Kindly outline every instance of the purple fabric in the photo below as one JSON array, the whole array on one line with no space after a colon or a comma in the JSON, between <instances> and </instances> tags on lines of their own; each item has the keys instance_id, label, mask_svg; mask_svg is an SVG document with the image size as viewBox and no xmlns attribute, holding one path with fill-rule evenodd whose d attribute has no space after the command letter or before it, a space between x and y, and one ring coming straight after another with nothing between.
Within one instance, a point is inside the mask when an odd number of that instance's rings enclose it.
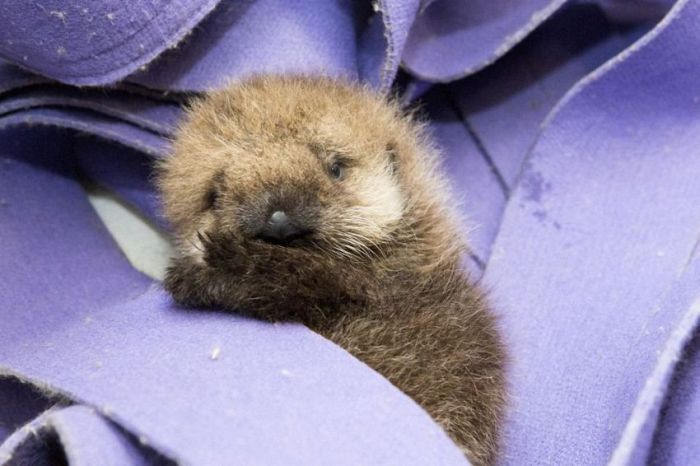
<instances>
[{"instance_id":1,"label":"purple fabric","mask_svg":"<svg viewBox=\"0 0 700 466\"><path fill-rule=\"evenodd\" d=\"M0 93L5 93L20 88L33 85L47 82L48 80L45 78L26 72L15 66L0 60Z\"/></svg>"},{"instance_id":2,"label":"purple fabric","mask_svg":"<svg viewBox=\"0 0 700 466\"><path fill-rule=\"evenodd\" d=\"M79 466L90 466L98 464L108 466L163 464L170 463L132 440L118 428L91 408L83 406L77 405L63 408L53 408L20 428L0 448L0 459L4 458L8 465L36 464L45 461L49 464L55 464L58 455L63 456L68 464Z\"/></svg>"},{"instance_id":3,"label":"purple fabric","mask_svg":"<svg viewBox=\"0 0 700 466\"><path fill-rule=\"evenodd\" d=\"M402 51L419 6L418 0L377 0L373 11L368 2L314 0L310 1L265 0L249 1L239 2L222 2L210 17L180 47L165 54L145 70L130 78L134 82L153 88L175 90L203 90L220 86L232 78L239 78L256 73L316 73L360 79L382 89L389 89L398 69Z\"/></svg>"},{"instance_id":4,"label":"purple fabric","mask_svg":"<svg viewBox=\"0 0 700 466\"><path fill-rule=\"evenodd\" d=\"M43 394L30 385L24 384L17 379L7 378L2 378L0 381L0 444L19 427L36 417L51 406L51 401Z\"/></svg>"},{"instance_id":5,"label":"purple fabric","mask_svg":"<svg viewBox=\"0 0 700 466\"><path fill-rule=\"evenodd\" d=\"M541 124L557 102L577 81L631 44L649 28L642 26L621 29L613 26L594 5L578 5L561 12L517 47L513 54L507 56L493 66L472 77L461 81L452 86L452 92L466 121L483 145L508 190L512 188L521 169L522 163L535 138Z\"/></svg>"},{"instance_id":6,"label":"purple fabric","mask_svg":"<svg viewBox=\"0 0 700 466\"><path fill-rule=\"evenodd\" d=\"M633 47L577 84L546 122L510 198L484 279L494 290L514 358L511 370L512 398L505 456L507 464L555 463L600 464L610 460L627 426L637 416L635 402L657 366L657 357L676 330L685 338L695 329L694 321L683 319L699 295L697 278L690 281L689 297L674 302L673 283L689 272L700 229L700 212L695 201L700 198L700 158L691 156L700 144L700 87L691 70L700 66L693 51L700 38L694 25L700 15L700 2L679 2L665 21ZM663 57L663 67L659 69L656 57ZM626 457L617 464L632 464ZM643 442L633 448L648 448Z\"/></svg>"},{"instance_id":7,"label":"purple fabric","mask_svg":"<svg viewBox=\"0 0 700 466\"><path fill-rule=\"evenodd\" d=\"M232 78L258 73L316 73L362 79L384 89L389 89L398 68L402 50L418 8L419 1L380 0L374 12L368 2L314 0L310 1L267 0L226 2L211 0L203 1L140 0L125 6L114 0L96 2L78 1L69 4L49 0L40 4L17 2L3 5L1 10L7 27L0 32L0 57L48 77L70 84L87 85L109 84L125 79L151 88L173 91L199 91L222 86Z\"/></svg>"},{"instance_id":8,"label":"purple fabric","mask_svg":"<svg viewBox=\"0 0 700 466\"><path fill-rule=\"evenodd\" d=\"M658 429L662 436L666 433L662 423L659 430L659 417L664 398L673 399L667 395L670 383L677 364L683 356L683 350L693 336L700 320L700 295L697 290L700 279L700 255L695 251L684 270L682 277L674 283L657 312L661 318L654 319L659 326L659 330L675 317L678 309L682 310L677 323L663 347L656 352L658 357L653 370L644 382L644 386L637 397L632 413L627 421L623 434L610 463L616 465L637 465L646 464L649 458L654 434ZM654 450L658 454L671 454L677 459L674 449L670 449L660 446ZM687 399L692 390L681 390L676 392L682 400ZM682 371L678 371L678 377L682 380L689 377L683 375ZM690 362L694 356L691 352L684 356ZM691 404L690 416L697 416L698 410L693 413ZM679 457L692 457L686 452ZM672 410L677 403L669 403ZM692 446L688 449L697 451L696 447ZM676 431L677 426L673 426L672 432Z\"/></svg>"},{"instance_id":9,"label":"purple fabric","mask_svg":"<svg viewBox=\"0 0 700 466\"><path fill-rule=\"evenodd\" d=\"M89 134L99 136L112 141L118 142L153 156L163 156L170 146L167 140L152 133L118 120L104 118L94 113L70 109L61 110L54 108L31 108L25 111L13 113L0 117L0 129L21 125L31 125L52 126L76 130Z\"/></svg>"},{"instance_id":10,"label":"purple fabric","mask_svg":"<svg viewBox=\"0 0 700 466\"><path fill-rule=\"evenodd\" d=\"M656 465L684 465L693 464L700 456L700 444L692 439L697 439L697 434L700 430L700 375L700 337L697 331L693 340L688 346L681 359L681 364L676 374L667 396L668 401L662 411L655 437L655 447L650 456L649 463Z\"/></svg>"},{"instance_id":11,"label":"purple fabric","mask_svg":"<svg viewBox=\"0 0 700 466\"><path fill-rule=\"evenodd\" d=\"M106 84L122 79L150 61L167 48L176 44L217 5L217 0L192 1L156 0L137 0L126 3L119 0L83 1L66 2L59 0L48 0L40 2L4 2L0 9L3 26L0 30L0 56L42 75L68 83L82 85Z\"/></svg>"},{"instance_id":12,"label":"purple fabric","mask_svg":"<svg viewBox=\"0 0 700 466\"><path fill-rule=\"evenodd\" d=\"M109 188L165 227L151 181L153 158L167 156L169 139L181 113L182 91L201 91L255 72L302 72L345 76L388 91L402 62L403 100L420 99L462 210L472 246L469 268L489 289L509 344L511 398L502 464L693 464L700 454L700 364L697 324L700 314L700 182L700 83L699 34L700 0L679 0L664 21L646 33L670 1L601 0L602 10L590 4L571 5L555 13L562 1L482 2L381 0L376 2L248 0L244 2L92 1L6 2L0 9L0 92L0 456L0 460L46 465L61 455L72 464L159 464L173 461L202 464L465 464L458 451L423 411L381 377L329 342L296 325L271 326L225 313L178 310L162 290L127 263L88 204L76 179L87 178ZM107 84L101 89L77 89L51 80L74 84ZM425 80L444 81L466 76L458 82L432 86Z\"/></svg>"},{"instance_id":13,"label":"purple fabric","mask_svg":"<svg viewBox=\"0 0 700 466\"><path fill-rule=\"evenodd\" d=\"M535 32L500 62L476 75L453 84L429 99L436 99L441 106L446 99L455 108L457 117L464 123L461 131L455 130L454 142L447 142L446 151L466 149L451 148L453 144L470 144L488 170L469 168L462 183L464 187L465 210L476 226L470 237L470 242L483 267L488 259L493 241L499 228L505 202L518 179L523 162L537 135L541 124L556 103L574 83L608 59L629 45L649 28L643 25L621 29L614 27L593 4L572 7L556 14L551 21ZM441 127L441 119L430 113L437 127Z\"/></svg>"},{"instance_id":14,"label":"purple fabric","mask_svg":"<svg viewBox=\"0 0 700 466\"><path fill-rule=\"evenodd\" d=\"M658 19L662 17L673 4L676 0L597 0L597 2L605 11L608 16L613 19L624 22L633 22L641 20ZM583 2L591 0L580 0Z\"/></svg>"},{"instance_id":15,"label":"purple fabric","mask_svg":"<svg viewBox=\"0 0 700 466\"><path fill-rule=\"evenodd\" d=\"M161 212L160 200L154 191L152 182L153 170L153 158L146 155L141 151L118 144L107 144L96 138L81 138L74 140L72 147L74 155L77 159L81 174L89 180L115 193L120 199L138 210L165 230L170 228Z\"/></svg>"},{"instance_id":16,"label":"purple fabric","mask_svg":"<svg viewBox=\"0 0 700 466\"><path fill-rule=\"evenodd\" d=\"M65 455L60 452L57 456L54 439L44 431L41 430L46 426L47 420L53 412L53 408L47 410L18 429L0 445L0 459L3 465L9 465L30 464L40 466L50 466L53 459L54 464L61 458L65 464Z\"/></svg>"},{"instance_id":17,"label":"purple fabric","mask_svg":"<svg viewBox=\"0 0 700 466\"><path fill-rule=\"evenodd\" d=\"M459 0L435 0L424 7L411 30L403 57L403 64L412 74L425 80L444 82L458 79L473 73L494 61L507 52L564 3L564 0L485 0L466 2Z\"/></svg>"},{"instance_id":18,"label":"purple fabric","mask_svg":"<svg viewBox=\"0 0 700 466\"><path fill-rule=\"evenodd\" d=\"M67 146L58 152L37 142L30 146L31 133L11 132L12 152L6 146L0 180L4 237L1 253L4 258L0 291L3 301L0 318L5 337L0 345L1 371L67 394L71 399L87 402L108 418L128 428L143 443L152 445L169 458L195 464L288 464L290 458L298 464L337 462L340 450L345 464L384 463L394 458L404 464L440 463L464 464L461 454L421 409L382 378L338 348L298 325L271 325L216 312L196 312L175 308L164 292L128 265L90 208L80 187L69 178L73 165ZM44 131L38 142L56 139L57 135Z\"/></svg>"},{"instance_id":19,"label":"purple fabric","mask_svg":"<svg viewBox=\"0 0 700 466\"><path fill-rule=\"evenodd\" d=\"M223 86L229 79L256 73L312 73L320 70L332 76L357 77L357 53L355 47L360 28L366 24L369 11L367 3L339 0L245 0L221 2L215 11L192 34L181 46L166 53L144 71L133 76L129 80L149 87L177 90L201 90Z\"/></svg>"},{"instance_id":20,"label":"purple fabric","mask_svg":"<svg viewBox=\"0 0 700 466\"><path fill-rule=\"evenodd\" d=\"M175 125L181 114L181 107L173 102L152 100L142 97L135 99L133 94L124 92L114 91L107 94L101 91L80 90L72 88L57 86L34 88L15 92L12 96L0 101L0 116L26 109L44 107L55 107L85 109L135 125L154 133L166 136L172 135Z\"/></svg>"},{"instance_id":21,"label":"purple fabric","mask_svg":"<svg viewBox=\"0 0 700 466\"><path fill-rule=\"evenodd\" d=\"M378 14L370 18L369 23L361 39L361 45L358 56L360 71L360 78L378 88L389 89L397 72L411 26L414 21L420 5L419 0L376 0L371 4Z\"/></svg>"}]
</instances>

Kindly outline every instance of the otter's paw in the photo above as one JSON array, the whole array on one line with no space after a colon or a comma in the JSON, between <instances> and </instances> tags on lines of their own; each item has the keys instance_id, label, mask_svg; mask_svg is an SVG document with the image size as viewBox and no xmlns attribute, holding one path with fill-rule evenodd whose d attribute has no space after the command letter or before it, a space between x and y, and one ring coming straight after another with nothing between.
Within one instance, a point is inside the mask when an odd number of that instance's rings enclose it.
<instances>
[{"instance_id":1,"label":"otter's paw","mask_svg":"<svg viewBox=\"0 0 700 466\"><path fill-rule=\"evenodd\" d=\"M173 259L167 270L163 284L165 289L172 295L176 302L183 305L190 306L210 306L214 304L208 290L211 284L209 279L206 265L197 262L191 258L187 257L179 257Z\"/></svg>"}]
</instances>

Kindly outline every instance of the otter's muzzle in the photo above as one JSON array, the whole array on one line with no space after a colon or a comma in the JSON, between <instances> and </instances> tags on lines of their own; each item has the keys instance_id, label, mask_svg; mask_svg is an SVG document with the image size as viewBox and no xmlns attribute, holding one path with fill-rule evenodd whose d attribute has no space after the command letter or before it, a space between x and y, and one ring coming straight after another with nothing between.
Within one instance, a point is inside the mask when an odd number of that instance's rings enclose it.
<instances>
[{"instance_id":1,"label":"otter's muzzle","mask_svg":"<svg viewBox=\"0 0 700 466\"><path fill-rule=\"evenodd\" d=\"M294 223L284 211L280 210L275 210L270 216L257 236L260 239L277 244L288 244L295 240L303 237L309 234L310 230L301 227Z\"/></svg>"}]
</instances>

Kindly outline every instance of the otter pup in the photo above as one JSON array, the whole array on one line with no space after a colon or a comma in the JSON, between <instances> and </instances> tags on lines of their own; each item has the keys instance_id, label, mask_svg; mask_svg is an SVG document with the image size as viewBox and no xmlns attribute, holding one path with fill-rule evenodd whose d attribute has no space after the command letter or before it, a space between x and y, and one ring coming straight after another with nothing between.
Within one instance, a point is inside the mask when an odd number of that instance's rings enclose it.
<instances>
[{"instance_id":1,"label":"otter pup","mask_svg":"<svg viewBox=\"0 0 700 466\"><path fill-rule=\"evenodd\" d=\"M379 372L420 404L445 430L474 464L492 464L495 456L504 401L504 352L494 320L482 294L470 283L459 262L466 248L449 205L445 183L438 171L436 153L421 127L395 103L365 88L326 78L290 77L258 77L211 94L193 103L175 138L172 155L161 163L158 179L165 210L179 241L179 254L168 270L164 285L177 301L186 305L220 307L270 321L297 320L336 343Z\"/></svg>"}]
</instances>

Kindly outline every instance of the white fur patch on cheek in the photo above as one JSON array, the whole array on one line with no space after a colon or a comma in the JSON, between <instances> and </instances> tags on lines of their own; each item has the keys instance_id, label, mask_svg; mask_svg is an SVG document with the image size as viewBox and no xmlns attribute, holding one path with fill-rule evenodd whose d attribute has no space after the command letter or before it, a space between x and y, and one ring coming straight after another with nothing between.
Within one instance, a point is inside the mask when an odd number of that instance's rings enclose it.
<instances>
[{"instance_id":1,"label":"white fur patch on cheek","mask_svg":"<svg viewBox=\"0 0 700 466\"><path fill-rule=\"evenodd\" d=\"M362 211L366 218L380 228L385 227L398 222L403 217L404 201L401 191L397 185L396 181L388 174L382 174L364 178L361 185L358 188L358 196L362 202Z\"/></svg>"}]
</instances>

